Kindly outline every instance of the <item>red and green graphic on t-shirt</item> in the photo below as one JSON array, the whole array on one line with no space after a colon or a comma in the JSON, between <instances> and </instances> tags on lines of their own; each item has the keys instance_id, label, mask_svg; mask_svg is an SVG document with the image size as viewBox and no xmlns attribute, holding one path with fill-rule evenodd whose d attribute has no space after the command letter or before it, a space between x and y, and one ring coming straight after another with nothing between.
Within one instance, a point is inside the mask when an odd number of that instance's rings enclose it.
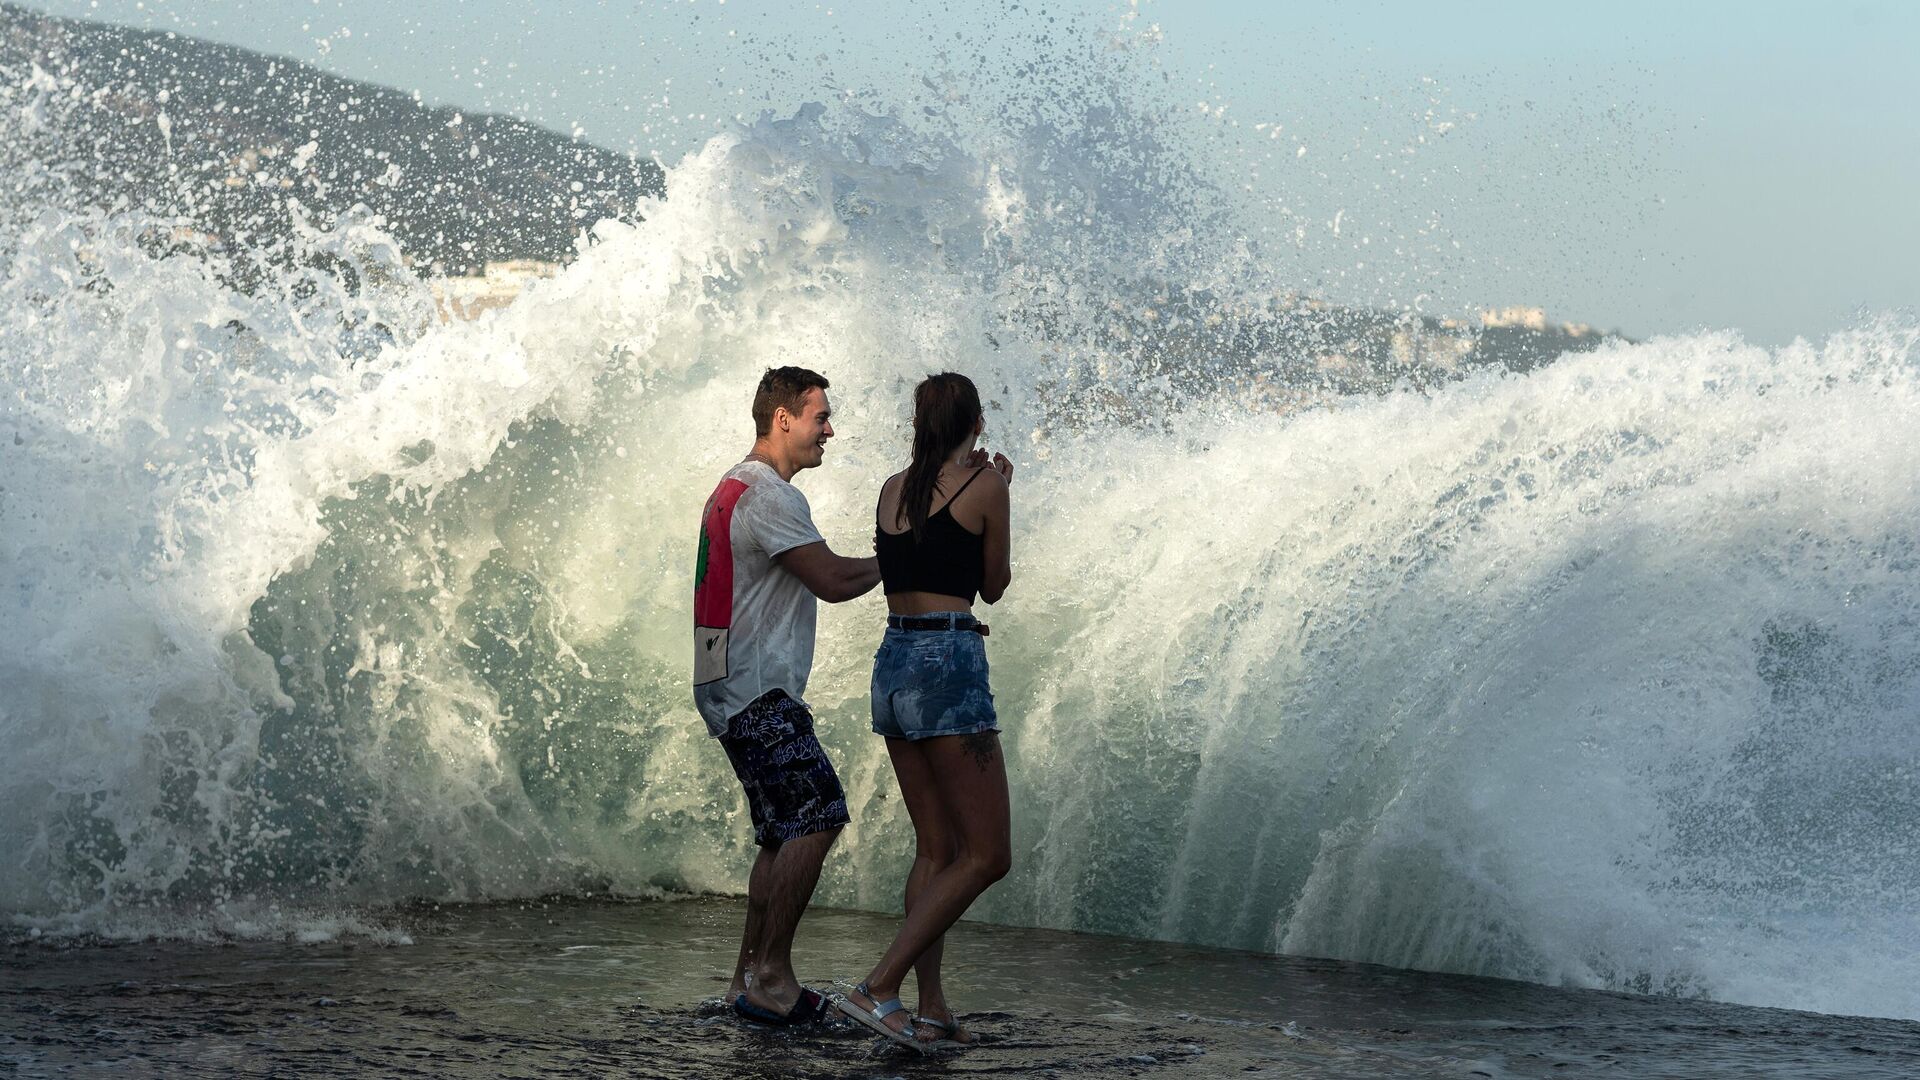
<instances>
[{"instance_id":1,"label":"red and green graphic on t-shirt","mask_svg":"<svg viewBox=\"0 0 1920 1080\"><path fill-rule=\"evenodd\" d=\"M728 674L727 649L732 616L734 571L730 530L732 514L739 499L750 487L737 478L728 478L719 485L710 497L702 514L697 562L695 572L694 612L695 632L694 685L700 685L724 679Z\"/></svg>"}]
</instances>

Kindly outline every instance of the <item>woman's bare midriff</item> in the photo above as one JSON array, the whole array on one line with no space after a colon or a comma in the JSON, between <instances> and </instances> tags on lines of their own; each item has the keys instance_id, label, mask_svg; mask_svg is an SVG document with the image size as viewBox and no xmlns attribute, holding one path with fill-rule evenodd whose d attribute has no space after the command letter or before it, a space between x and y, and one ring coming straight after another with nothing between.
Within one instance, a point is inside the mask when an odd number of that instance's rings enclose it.
<instances>
[{"instance_id":1,"label":"woman's bare midriff","mask_svg":"<svg viewBox=\"0 0 1920 1080\"><path fill-rule=\"evenodd\" d=\"M936 612L965 612L971 614L971 603L964 598L918 591L908 591L887 595L887 601L890 614L912 616Z\"/></svg>"}]
</instances>

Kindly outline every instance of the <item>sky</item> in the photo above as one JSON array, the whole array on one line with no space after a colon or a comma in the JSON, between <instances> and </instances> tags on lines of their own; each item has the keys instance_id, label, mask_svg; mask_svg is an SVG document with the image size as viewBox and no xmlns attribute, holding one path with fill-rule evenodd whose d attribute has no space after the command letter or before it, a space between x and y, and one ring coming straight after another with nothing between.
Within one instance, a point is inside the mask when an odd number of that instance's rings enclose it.
<instances>
[{"instance_id":1,"label":"sky","mask_svg":"<svg viewBox=\"0 0 1920 1080\"><path fill-rule=\"evenodd\" d=\"M670 164L737 117L839 100L907 108L955 87L1017 96L1021 74L1082 62L1089 49L1123 37L1141 51L1142 94L1175 107L1181 140L1236 206L1236 223L1309 293L1338 301L1446 315L1517 304L1635 336L1730 328L1763 345L1813 339L1887 312L1912 319L1920 296L1920 4L1883 0L1823 2L1575 3L1222 0L1128 3L1124 0L784 0L442 0L38 0L27 5L56 14L192 34L306 61L336 74L418 91L428 102L510 114Z\"/></svg>"}]
</instances>

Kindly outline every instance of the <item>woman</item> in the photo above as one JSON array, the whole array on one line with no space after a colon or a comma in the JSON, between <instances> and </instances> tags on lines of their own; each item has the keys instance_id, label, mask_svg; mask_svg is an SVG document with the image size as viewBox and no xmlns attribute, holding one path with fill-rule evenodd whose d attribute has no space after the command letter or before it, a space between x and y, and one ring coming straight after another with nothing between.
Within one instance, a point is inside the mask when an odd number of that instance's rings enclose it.
<instances>
[{"instance_id":1,"label":"woman","mask_svg":"<svg viewBox=\"0 0 1920 1080\"><path fill-rule=\"evenodd\" d=\"M945 999L940 973L943 934L984 890L1006 874L1010 863L1008 794L984 652L987 627L973 619L974 596L990 604L1000 599L1011 579L1009 540L1010 461L974 448L985 427L979 396L972 382L956 373L929 376L916 389L911 464L884 483L878 504L875 545L890 614L872 680L873 731L883 736L916 836L916 857L906 884L906 916L895 940L864 981L835 1003L844 1012L896 1042L924 1049L927 1044L971 1042ZM919 1014L910 1017L897 996L910 966L918 973Z\"/></svg>"}]
</instances>

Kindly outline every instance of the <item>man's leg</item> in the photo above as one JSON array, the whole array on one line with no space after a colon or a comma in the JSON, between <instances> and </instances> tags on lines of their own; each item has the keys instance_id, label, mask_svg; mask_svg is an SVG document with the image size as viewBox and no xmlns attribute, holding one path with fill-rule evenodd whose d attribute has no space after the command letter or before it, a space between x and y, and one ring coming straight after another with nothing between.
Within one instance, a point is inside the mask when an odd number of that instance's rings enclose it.
<instances>
[{"instance_id":1,"label":"man's leg","mask_svg":"<svg viewBox=\"0 0 1920 1080\"><path fill-rule=\"evenodd\" d=\"M790 951L797 927L814 892L825 856L841 828L835 827L783 842L767 863L759 939L754 948L752 984L745 990L749 1001L756 1006L784 1015L797 1003L802 989L792 971ZM753 883L750 879L749 918L751 924L755 903ZM762 862L756 861L756 877Z\"/></svg>"},{"instance_id":2,"label":"man's leg","mask_svg":"<svg viewBox=\"0 0 1920 1080\"><path fill-rule=\"evenodd\" d=\"M749 884L749 922L758 919L758 933L750 928L742 944L753 975L745 993L750 1004L785 1016L799 1000L801 989L791 970L790 949L798 923L813 894L826 853L848 818L844 793L824 750L814 736L812 718L803 704L778 690L765 695L735 720L737 735L724 740L747 793L757 837L764 841L788 836L776 846L766 843Z\"/></svg>"},{"instance_id":3,"label":"man's leg","mask_svg":"<svg viewBox=\"0 0 1920 1080\"><path fill-rule=\"evenodd\" d=\"M760 847L750 874L748 886L748 905L739 957L725 999L730 1004L747 992L747 973L752 967L756 949L763 934L767 895L771 887L770 880L778 846Z\"/></svg>"}]
</instances>

